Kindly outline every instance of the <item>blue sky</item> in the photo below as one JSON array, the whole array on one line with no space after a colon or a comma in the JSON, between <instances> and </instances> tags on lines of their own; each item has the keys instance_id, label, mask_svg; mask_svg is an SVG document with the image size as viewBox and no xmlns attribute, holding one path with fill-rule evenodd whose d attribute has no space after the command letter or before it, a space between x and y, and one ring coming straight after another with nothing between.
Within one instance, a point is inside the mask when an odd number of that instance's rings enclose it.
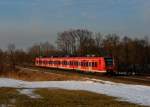
<instances>
[{"instance_id":1,"label":"blue sky","mask_svg":"<svg viewBox=\"0 0 150 107\"><path fill-rule=\"evenodd\" d=\"M0 0L0 48L5 47L10 43L15 43L19 47L28 47L34 43L48 41L55 43L57 33L71 28L82 28L88 29L95 32L101 32L105 34L110 33L116 33L122 36L127 35L134 37L139 37L147 35L150 35L150 0Z\"/></svg>"}]
</instances>

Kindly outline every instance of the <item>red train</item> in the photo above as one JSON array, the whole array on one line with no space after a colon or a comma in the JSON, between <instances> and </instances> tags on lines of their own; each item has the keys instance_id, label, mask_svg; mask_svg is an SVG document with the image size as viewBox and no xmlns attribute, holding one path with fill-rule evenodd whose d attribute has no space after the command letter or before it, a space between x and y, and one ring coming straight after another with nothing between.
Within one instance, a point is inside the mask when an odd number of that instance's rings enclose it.
<instances>
[{"instance_id":1,"label":"red train","mask_svg":"<svg viewBox=\"0 0 150 107\"><path fill-rule=\"evenodd\" d=\"M64 69L70 69L82 71L87 72L95 72L104 73L109 72L114 73L115 69L114 71L115 65L113 59L114 58L107 57L109 58L101 57L52 57L48 58L36 58L35 61L35 65L39 67L55 68Z\"/></svg>"}]
</instances>

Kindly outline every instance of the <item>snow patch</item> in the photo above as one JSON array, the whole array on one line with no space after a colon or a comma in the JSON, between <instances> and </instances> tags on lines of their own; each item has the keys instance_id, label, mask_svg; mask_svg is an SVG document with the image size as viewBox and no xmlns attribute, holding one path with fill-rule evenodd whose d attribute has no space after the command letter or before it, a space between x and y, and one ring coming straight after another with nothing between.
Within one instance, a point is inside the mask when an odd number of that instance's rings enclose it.
<instances>
[{"instance_id":1,"label":"snow patch","mask_svg":"<svg viewBox=\"0 0 150 107\"><path fill-rule=\"evenodd\" d=\"M36 89L18 89L18 91L22 94L29 96L31 98L35 98L33 99L40 98L41 98L41 96L37 94L34 93L34 90Z\"/></svg>"},{"instance_id":2,"label":"snow patch","mask_svg":"<svg viewBox=\"0 0 150 107\"><path fill-rule=\"evenodd\" d=\"M133 103L139 104L141 105L150 106L150 86L139 85L135 85L119 83L94 79L88 79L85 81L44 81L30 82L18 80L4 78L0 78L0 87L8 87L24 89L24 90L19 91L23 94L29 95L31 97L35 96L35 95L31 89L42 88L57 88L73 90L82 90L89 91L97 93L104 94L111 96L113 96L119 98L119 100L123 101L127 101ZM25 90L26 89L28 90Z\"/></svg>"}]
</instances>

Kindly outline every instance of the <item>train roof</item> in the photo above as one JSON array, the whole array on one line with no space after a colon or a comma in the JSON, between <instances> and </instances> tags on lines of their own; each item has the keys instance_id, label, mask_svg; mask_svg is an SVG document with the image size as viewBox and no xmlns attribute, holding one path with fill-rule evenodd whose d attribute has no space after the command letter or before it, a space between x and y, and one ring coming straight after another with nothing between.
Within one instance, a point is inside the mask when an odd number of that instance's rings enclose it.
<instances>
[{"instance_id":1,"label":"train roof","mask_svg":"<svg viewBox=\"0 0 150 107\"><path fill-rule=\"evenodd\" d=\"M59 59L57 58L62 59L91 59L104 58L110 58L112 57L108 57L96 56L97 57L87 56L89 57L83 56L85 57L37 57L37 59L41 59L39 58L44 59L52 59L50 58Z\"/></svg>"}]
</instances>

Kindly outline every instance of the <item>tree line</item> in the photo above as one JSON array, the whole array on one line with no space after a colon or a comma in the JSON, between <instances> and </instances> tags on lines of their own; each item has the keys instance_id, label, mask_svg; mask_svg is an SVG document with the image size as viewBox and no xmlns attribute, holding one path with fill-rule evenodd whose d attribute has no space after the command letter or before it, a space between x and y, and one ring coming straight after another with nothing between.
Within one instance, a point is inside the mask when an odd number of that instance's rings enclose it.
<instances>
[{"instance_id":1,"label":"tree line","mask_svg":"<svg viewBox=\"0 0 150 107\"><path fill-rule=\"evenodd\" d=\"M148 67L150 66L150 44L148 36L147 37L137 38L132 38L127 36L121 37L121 36L114 33L105 35L99 32L95 33L86 29L71 29L66 31L60 32L57 34L56 45L54 45L48 42L42 43L34 44L26 50L20 49L16 49L14 44L9 45L7 50L6 51L0 50L0 70L4 70L4 65L8 65L9 64L11 69L15 69L16 64L33 64L36 57L44 57L71 56L99 56L110 57L110 56L114 58L116 66L119 68L117 69L122 69L127 70L127 68L133 67L131 68L142 66L143 68Z\"/></svg>"},{"instance_id":2,"label":"tree line","mask_svg":"<svg viewBox=\"0 0 150 107\"><path fill-rule=\"evenodd\" d=\"M94 55L95 56L102 56L107 57L111 56L114 58L116 66L118 67L117 69L125 70L126 71L138 69L139 71L143 71L147 68L149 68L150 71L150 44L148 36L147 36L140 38L133 38L126 36L122 37L114 33L104 35L99 32L98 33L94 33L88 30L76 29L78 30L70 30L59 33L58 32L57 43L56 41L59 50L60 49L65 55L70 54L68 55L83 56L90 55L90 56Z\"/></svg>"}]
</instances>

